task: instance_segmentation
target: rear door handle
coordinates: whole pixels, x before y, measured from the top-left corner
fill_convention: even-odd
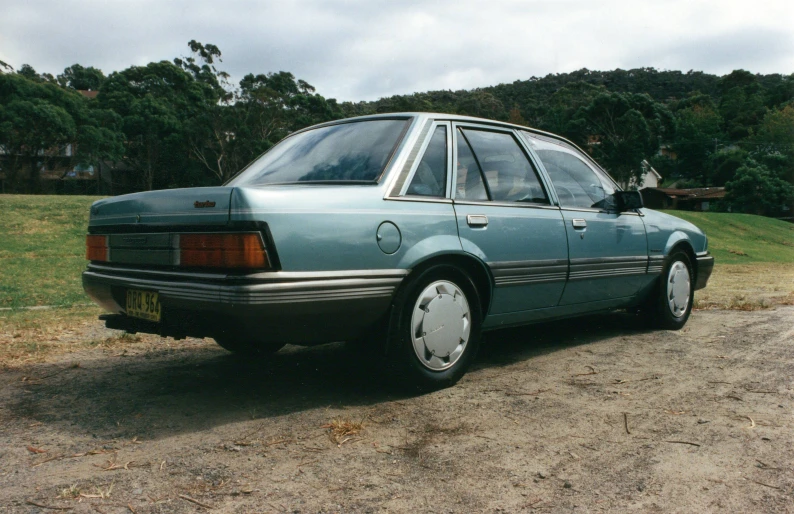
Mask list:
[[[586,220],[584,219],[572,219],[572,225],[574,229],[585,229],[587,226]]]
[[[487,216],[483,215],[473,215],[469,214],[471,215],[467,215],[467,224],[471,227],[486,227],[488,224],[488,220]]]

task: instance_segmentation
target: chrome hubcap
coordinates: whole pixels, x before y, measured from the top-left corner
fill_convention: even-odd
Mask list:
[[[411,322],[411,334],[414,350],[421,363],[426,367],[434,371],[442,371],[454,365],[463,353],[469,340],[471,324],[471,313],[466,297],[459,287],[449,281],[437,281],[427,286],[419,296],[413,310]]]
[[[668,305],[671,312],[675,317],[679,317],[683,316],[687,309],[690,299],[690,278],[689,271],[686,265],[680,261],[676,261],[671,267],[668,275],[667,286],[667,291]]]

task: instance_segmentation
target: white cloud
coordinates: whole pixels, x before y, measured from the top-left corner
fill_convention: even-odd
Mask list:
[[[77,1],[30,0],[3,6],[0,21],[0,59],[14,65],[31,64],[40,72],[56,73],[76,62],[101,68],[106,72],[186,54],[188,39],[214,43],[225,53],[223,67],[239,80],[244,74],[286,70],[316,86],[321,94],[343,100],[361,100],[434,89],[466,89],[584,68],[601,70],[649,66],[661,69],[700,70],[721,75],[739,67],[758,73],[794,73],[794,38],[789,27],[794,19],[794,3],[787,1],[731,1],[679,0],[658,1],[508,0],[483,2],[472,0],[403,1],[367,0],[239,1]]]

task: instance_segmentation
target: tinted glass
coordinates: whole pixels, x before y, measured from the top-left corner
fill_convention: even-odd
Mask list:
[[[407,195],[412,195],[438,197],[444,197],[446,188],[447,151],[446,126],[438,126],[435,131],[416,170],[410,185],[406,192]]]
[[[404,120],[371,120],[329,126],[306,131],[287,138],[270,150],[229,183],[234,186],[308,182],[370,182],[378,180],[391,156],[408,121]]]
[[[560,201],[560,205],[564,207],[610,209],[614,208],[614,187],[606,180],[602,180],[593,168],[588,165],[575,149],[542,140],[525,134],[530,144],[537,153],[548,173]]]
[[[463,136],[459,128],[457,134],[457,168],[456,191],[455,198],[462,200],[488,200],[488,196],[483,181],[480,169],[468,144]]]
[[[507,133],[476,130],[466,128],[462,130],[483,172],[492,201],[511,201],[549,204],[538,177],[530,162],[514,137]]]

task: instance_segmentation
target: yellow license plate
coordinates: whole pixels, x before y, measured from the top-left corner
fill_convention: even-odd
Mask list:
[[[161,308],[159,300],[158,293],[153,292],[129,289],[126,294],[126,315],[156,322],[159,322],[161,318]]]

